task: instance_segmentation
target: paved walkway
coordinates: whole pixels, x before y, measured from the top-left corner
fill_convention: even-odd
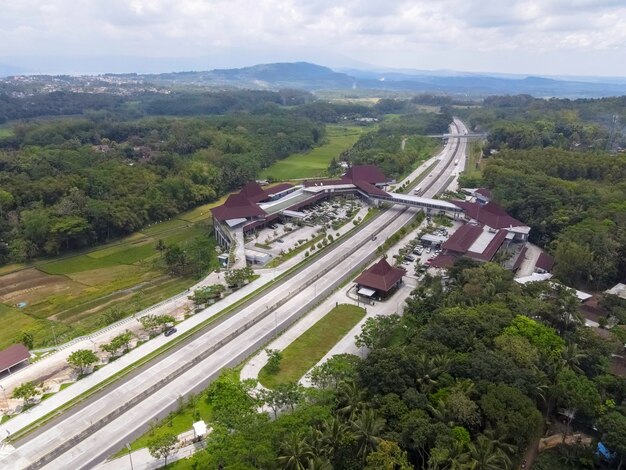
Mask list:
[[[540,255],[542,251],[540,248],[533,244],[527,242],[526,246],[527,248],[524,259],[518,270],[515,275],[515,277],[524,277],[533,274],[534,270],[537,260]]]
[[[156,459],[152,457],[147,449],[143,448],[121,457],[105,462],[94,467],[94,470],[124,470],[128,469],[139,470],[152,470],[162,468],[164,463],[164,459]],[[168,457],[168,464],[181,459],[187,458],[203,448],[202,442],[178,448],[173,454]]]

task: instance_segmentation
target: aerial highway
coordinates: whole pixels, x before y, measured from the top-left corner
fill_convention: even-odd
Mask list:
[[[16,450],[0,462],[0,468],[15,469],[80,469],[93,468],[126,443],[145,432],[148,422],[155,418],[160,418],[176,407],[178,397],[199,392],[226,367],[231,367],[239,363],[308,311],[310,307],[325,297],[344,281],[372,260],[378,246],[415,216],[417,209],[394,205],[349,238],[341,240],[295,275],[285,281],[281,286],[262,295],[253,303],[220,323],[191,338],[189,342],[160,358],[138,374],[88,400],[80,406],[80,411],[63,414],[39,430],[14,443]],[[455,170],[454,160],[465,153],[466,138],[450,138],[432,172],[432,177],[427,176],[425,197],[430,197],[444,190]],[[463,133],[466,129],[460,121],[456,120],[451,130]]]

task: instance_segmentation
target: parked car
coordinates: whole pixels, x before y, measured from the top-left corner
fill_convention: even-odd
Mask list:
[[[175,328],[169,328],[169,329],[165,331],[164,335],[167,337],[171,336],[172,335],[177,332],[177,329]]]

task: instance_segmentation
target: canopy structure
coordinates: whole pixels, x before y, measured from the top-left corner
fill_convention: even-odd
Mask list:
[[[192,426],[193,426],[194,433],[196,437],[200,437],[205,436],[208,432],[207,426],[206,423],[202,420],[201,420],[197,422],[194,422]]]
[[[357,293],[360,295],[367,297],[371,297],[377,292],[373,289],[368,288],[362,287],[358,289]]]

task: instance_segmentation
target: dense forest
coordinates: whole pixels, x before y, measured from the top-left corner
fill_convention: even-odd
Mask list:
[[[324,140],[324,126],[304,118],[273,116],[230,115],[221,117],[186,119],[157,118],[128,121],[89,119],[56,120],[30,124],[18,124],[14,127],[15,135],[0,153],[0,242],[0,264],[9,260],[21,261],[99,242],[130,233],[149,223],[167,219],[185,210],[210,201],[254,178],[260,169],[292,153],[307,150]]]
[[[466,116],[473,127],[489,131],[488,139],[483,149],[482,178],[467,177],[461,180],[465,186],[485,185],[493,190],[496,198],[513,216],[532,226],[531,239],[556,257],[556,273],[563,282],[582,288],[597,290],[606,288],[626,278],[626,175],[626,157],[620,151],[623,140],[620,124],[626,116],[626,101],[625,97],[596,100],[541,100],[526,96],[486,98],[483,108],[466,110]]]
[[[493,264],[478,266],[462,260],[449,271],[449,281],[428,277],[407,301],[404,315],[369,319],[360,336],[360,343],[371,351],[364,359],[349,355],[337,356],[310,374],[316,389],[304,389],[292,383],[260,394],[256,400],[248,382],[238,383],[230,374],[213,383],[201,398],[211,404],[213,433],[208,439],[207,450],[197,453],[186,468],[290,469],[469,469],[502,470],[518,468],[530,443],[543,434],[546,426],[566,434],[596,426],[600,438],[624,460],[626,456],[626,406],[626,381],[609,374],[608,359],[614,345],[603,340],[582,325],[575,297],[567,290],[544,282],[519,287],[510,273]],[[564,446],[541,454],[534,468],[555,470],[590,469],[598,459],[592,447]],[[575,411],[575,421],[559,419],[558,412],[566,409]],[[256,410],[260,403],[279,413],[277,419]]]
[[[391,177],[399,177],[414,168],[417,161],[425,156],[425,152],[433,151],[434,141],[423,136],[430,134],[438,134],[446,132],[453,117],[446,113],[434,114],[422,113],[404,115],[399,118],[382,123],[376,130],[362,135],[353,147],[343,152],[339,159],[355,164],[370,164],[377,165],[387,175]],[[404,148],[402,143],[404,139]],[[381,106],[385,106],[384,102]]]

